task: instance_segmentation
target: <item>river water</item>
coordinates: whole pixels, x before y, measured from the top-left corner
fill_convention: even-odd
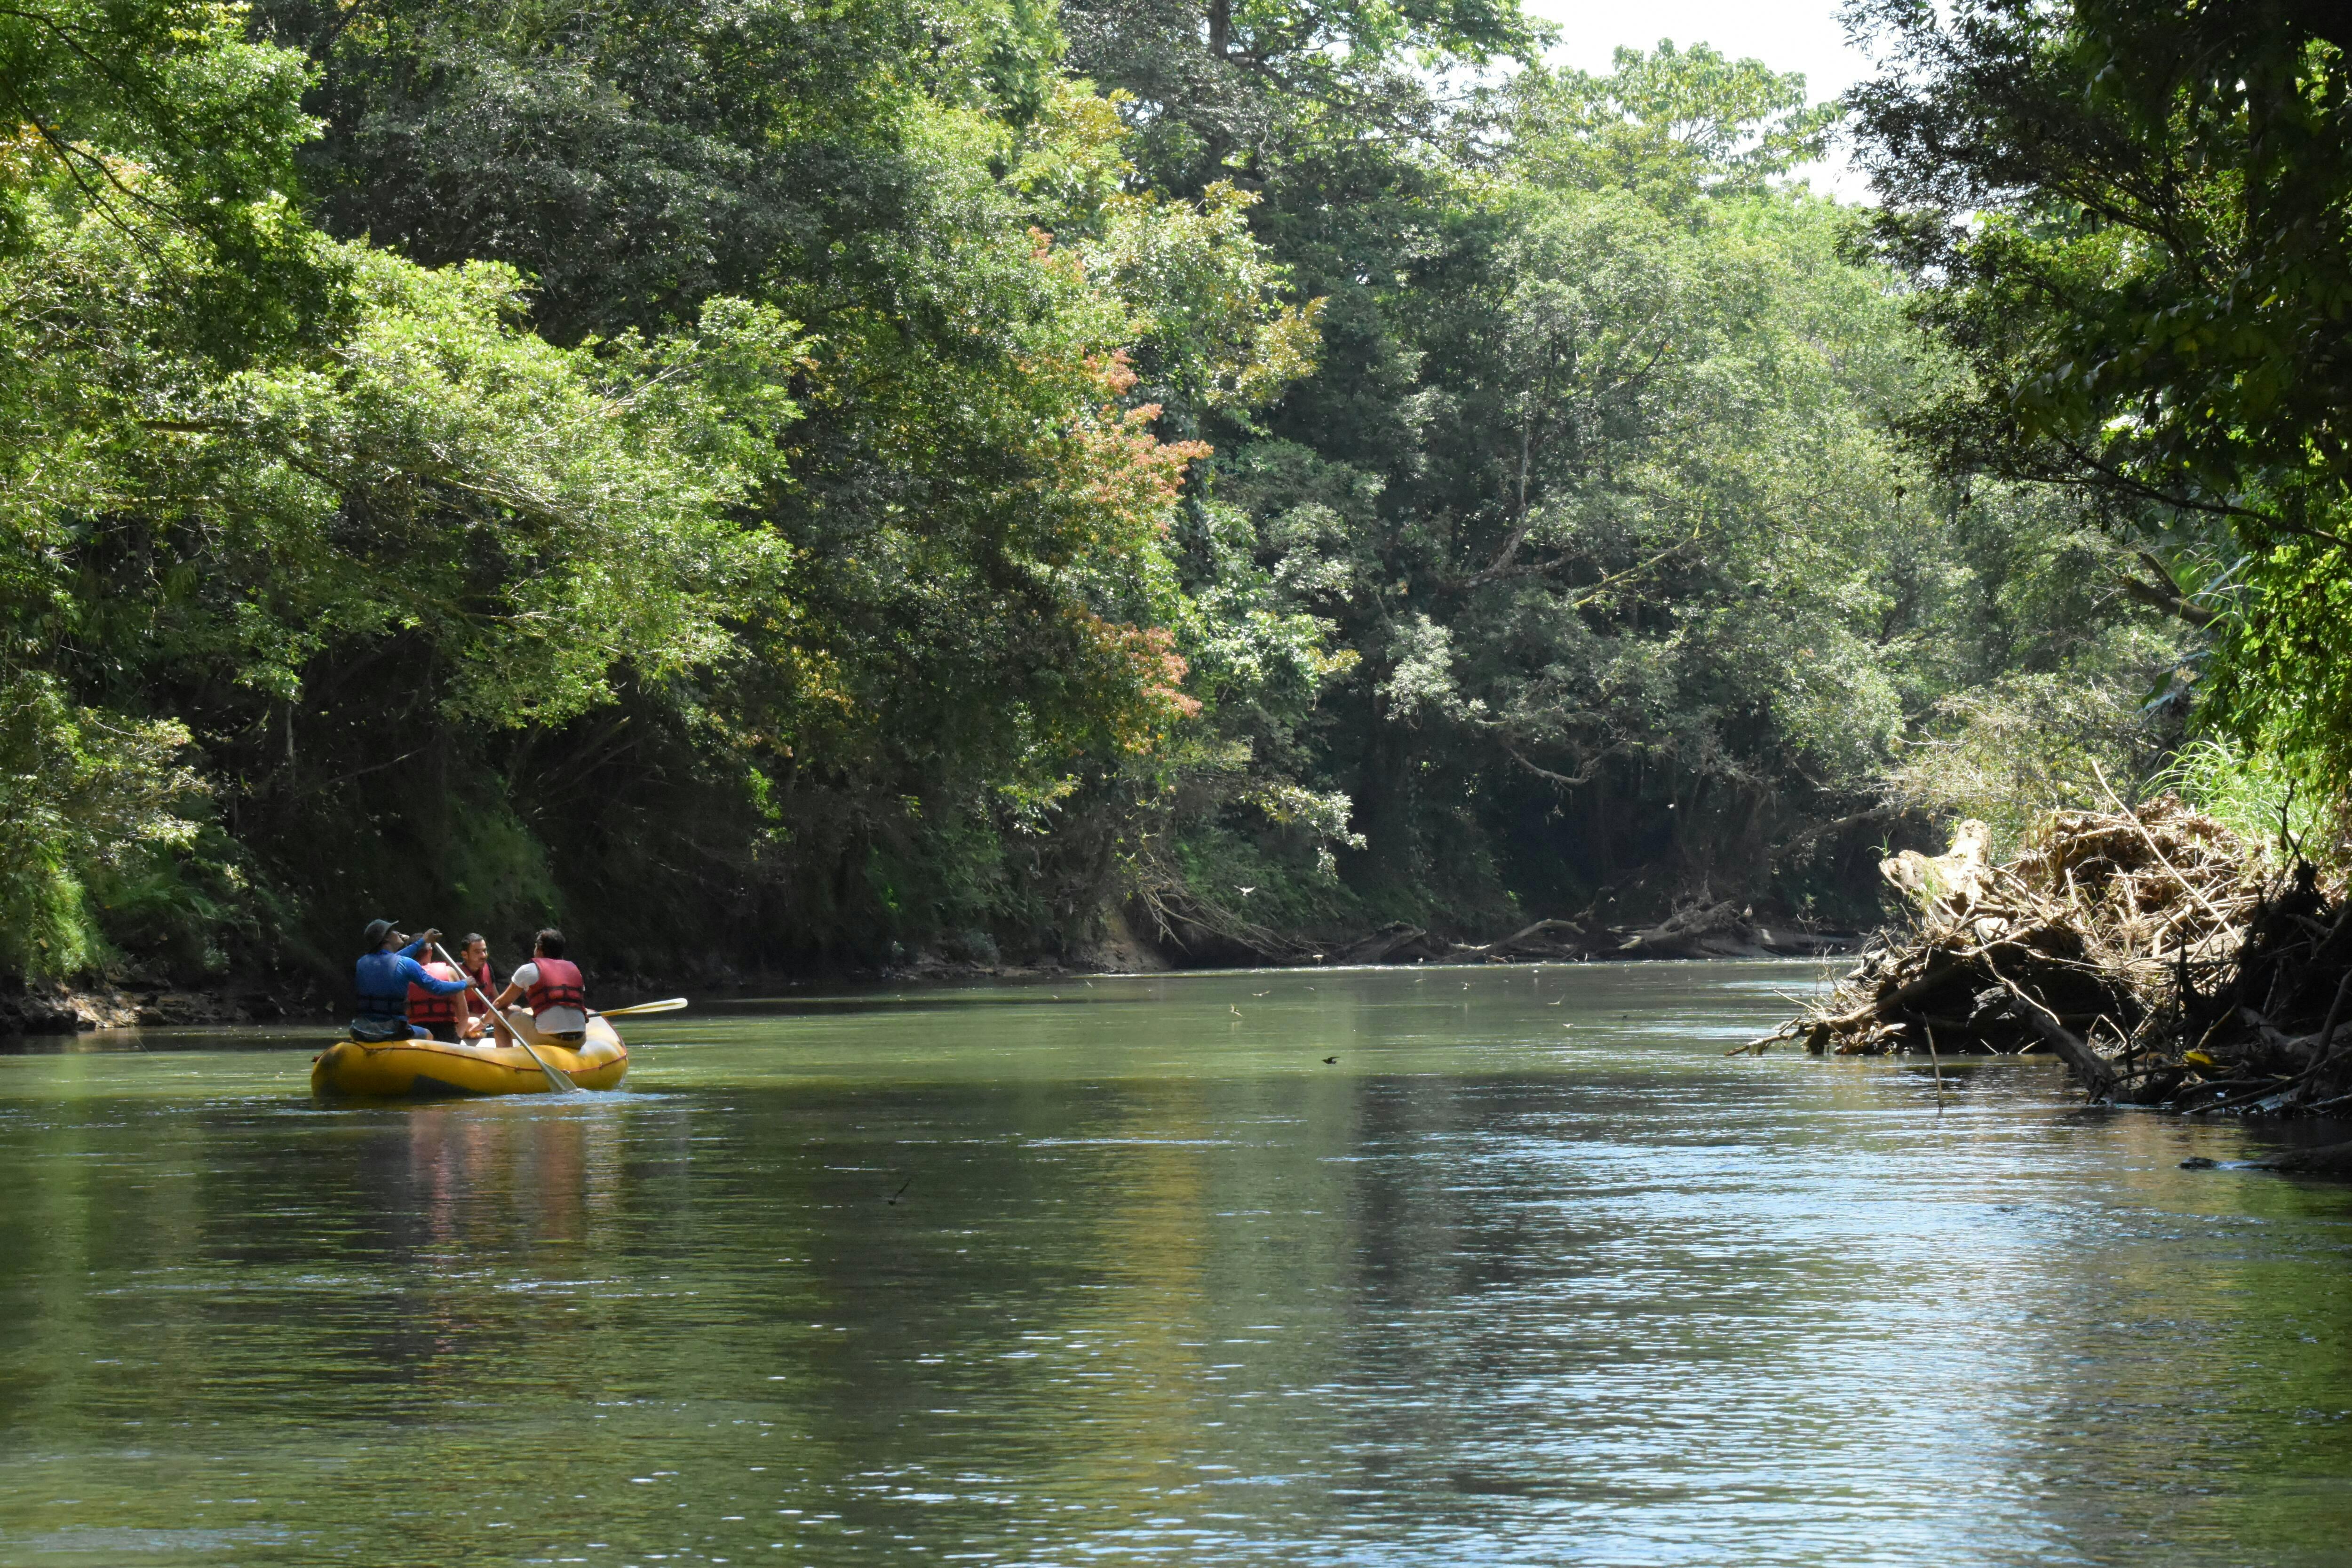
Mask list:
[[[625,1091],[396,1108],[317,1107],[306,1095],[310,1037],[250,1031],[91,1037],[0,1066],[0,1563],[2304,1564],[2352,1559],[2352,1187],[2179,1163],[2247,1151],[2247,1129],[2078,1107],[2049,1061],[1925,1066],[1724,1056],[1816,983],[1808,965],[1654,965],[1150,976],[845,997],[638,1020]]]

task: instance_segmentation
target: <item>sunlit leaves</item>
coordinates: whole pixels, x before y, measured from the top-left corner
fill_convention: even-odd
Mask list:
[[[1970,372],[1914,428],[1948,470],[2059,482],[2097,498],[2106,516],[2210,575],[2249,554],[2238,590],[2210,606],[2225,612],[2221,709],[2245,734],[2299,748],[2319,784],[2339,792],[2352,750],[2352,713],[2327,684],[2343,654],[2326,611],[2352,500],[2344,321],[2352,295],[2347,213],[2352,210],[2352,100],[2342,31],[2326,7],[2153,6],[2103,0],[2056,8],[2016,0],[1977,0],[1945,11],[1874,0],[1857,8],[1894,68],[1858,92],[1865,155],[1889,203],[1876,228],[1879,247],[1919,279],[1921,317],[1966,357]]]
[[[1664,43],[1653,54],[1620,47],[1610,75],[1532,68],[1515,77],[1499,95],[1507,107],[1511,159],[1529,178],[1553,187],[1625,189],[1663,210],[1679,211],[1702,195],[1759,191],[1768,181],[1822,154],[1838,111],[1833,105],[1810,106],[1802,76],[1775,73],[1756,59],[1731,60],[1702,43],[1683,51]]]

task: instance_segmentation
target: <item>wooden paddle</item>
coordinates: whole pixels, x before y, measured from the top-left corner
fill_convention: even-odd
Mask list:
[[[600,1011],[599,1016],[608,1017],[623,1016],[682,1010],[689,1005],[688,1000],[683,997],[667,999]]]
[[[488,1005],[490,1016],[541,1070],[552,1090],[559,1093],[576,1092],[579,1087],[568,1076],[543,1058],[522,1035],[508,1024],[491,998],[482,991],[478,984],[436,942],[432,945],[436,955],[456,973],[466,976],[469,989]]]

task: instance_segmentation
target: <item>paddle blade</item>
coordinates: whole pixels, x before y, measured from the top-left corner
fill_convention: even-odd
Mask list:
[[[663,1000],[604,1010],[601,1015],[607,1018],[681,1010],[689,1005],[688,998],[676,997]]]
[[[541,1069],[553,1091],[561,1094],[579,1092],[577,1084],[566,1074],[552,1065],[528,1042],[518,1038],[518,1042]]]

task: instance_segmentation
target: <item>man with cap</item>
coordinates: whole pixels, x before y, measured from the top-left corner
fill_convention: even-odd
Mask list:
[[[409,942],[389,921],[381,919],[369,922],[362,936],[368,949],[356,962],[355,977],[359,1013],[350,1027],[353,1037],[364,1041],[430,1037],[429,1030],[411,1024],[405,1012],[412,985],[436,996],[454,995],[466,990],[465,980],[446,980],[428,973],[415,956],[439,937],[436,928]]]

